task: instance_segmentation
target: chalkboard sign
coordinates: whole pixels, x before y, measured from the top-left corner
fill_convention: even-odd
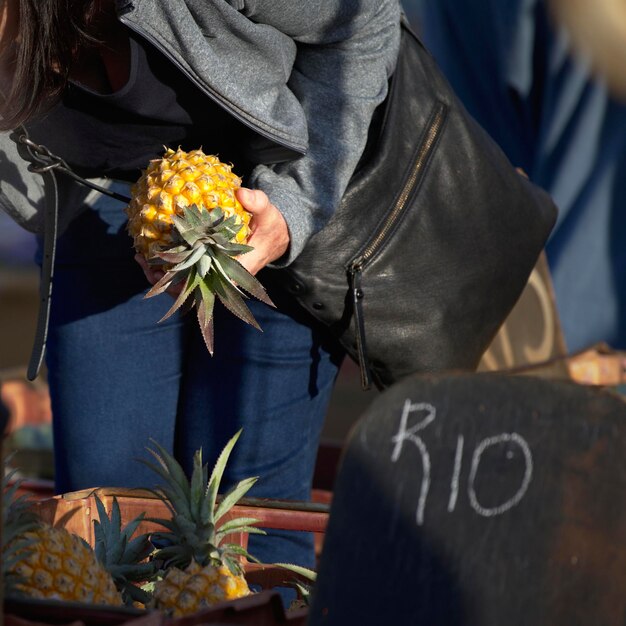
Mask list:
[[[575,383],[493,373],[408,378],[380,395],[357,423],[350,436],[340,466],[310,616],[310,625],[498,626],[624,626],[626,622],[626,403],[614,392],[580,386]]]

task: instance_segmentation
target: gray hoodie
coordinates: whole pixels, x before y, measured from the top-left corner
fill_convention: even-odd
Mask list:
[[[280,264],[288,264],[299,254],[309,237],[323,227],[336,208],[365,145],[367,130],[373,111],[386,95],[388,79],[395,66],[399,43],[400,6],[395,0],[116,0],[120,20],[166,54],[185,75],[234,116],[257,131],[260,140],[253,147],[263,164],[255,167],[249,184],[265,191],[284,216],[290,230],[291,246]],[[25,168],[6,134],[0,136],[0,207],[32,231],[40,231],[41,182]],[[61,206],[60,229],[93,199],[93,193],[80,189],[63,175],[59,175]]]

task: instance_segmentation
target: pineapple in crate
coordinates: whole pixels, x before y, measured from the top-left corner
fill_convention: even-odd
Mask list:
[[[157,444],[149,450],[157,462],[145,462],[163,478],[164,484],[154,492],[166,505],[171,513],[171,519],[149,519],[165,527],[166,531],[152,534],[152,541],[161,547],[154,554],[154,558],[162,562],[164,566],[163,577],[153,584],[153,607],[175,617],[190,614],[222,601],[240,598],[251,593],[243,574],[242,557],[253,559],[241,545],[224,542],[229,533],[243,532],[265,534],[253,526],[258,520],[251,518],[234,518],[227,521],[221,520],[257,481],[256,477],[244,479],[236,484],[218,501],[218,491],[227,461],[234,446],[240,435],[241,430],[225,445],[209,477],[207,465],[203,465],[201,449],[194,454],[192,475],[190,481],[176,460]]]
[[[204,154],[200,149],[187,152],[179,150],[167,149],[163,157],[152,161],[131,190],[131,199],[126,211],[128,218],[128,230],[134,241],[134,247],[152,266],[161,267],[165,273],[162,279],[148,292],[147,297],[158,295],[177,283],[183,284],[180,294],[162,320],[166,319],[185,304],[196,306],[198,320],[208,350],[212,355],[214,347],[213,312],[216,298],[238,317],[258,328],[257,323],[245,303],[246,292],[269,305],[273,306],[262,285],[234,258],[252,249],[246,244],[251,233],[249,225],[251,216],[236,199],[235,192],[241,185],[241,179],[231,171],[231,167],[214,156]]]
[[[130,539],[144,516],[140,516],[122,528],[119,507],[115,501],[110,518],[98,499],[99,521],[95,522],[97,543],[95,551],[80,537],[60,527],[53,527],[43,522],[33,511],[32,504],[24,495],[16,497],[20,484],[19,480],[10,484],[16,470],[11,470],[3,479],[3,497],[2,572],[6,595],[114,606],[148,601],[149,596],[134,584],[151,578],[155,569],[153,564],[144,561],[153,549],[146,534]]]

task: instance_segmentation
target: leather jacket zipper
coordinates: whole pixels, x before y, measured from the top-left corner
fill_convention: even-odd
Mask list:
[[[417,152],[410,174],[395,203],[380,227],[361,253],[348,264],[348,277],[354,310],[356,341],[356,347],[361,375],[362,388],[367,391],[371,386],[372,378],[367,356],[365,325],[362,305],[365,293],[362,287],[362,272],[383,246],[408,207],[407,203],[416,185],[437,141],[445,120],[446,107],[445,103],[439,103],[436,107],[422,142]]]
[[[217,92],[201,81],[180,64],[171,52],[156,39],[120,14],[119,20],[125,25],[143,38],[156,48],[179,69],[179,71],[191,81],[205,94],[215,102],[221,106],[240,122],[260,135],[291,150],[293,150],[301,154],[305,153],[302,147],[288,141],[255,124],[238,112],[229,101],[224,98]]]

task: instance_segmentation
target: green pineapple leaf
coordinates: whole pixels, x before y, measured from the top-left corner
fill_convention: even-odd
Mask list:
[[[227,443],[222,450],[214,466],[208,481],[207,497],[209,509],[212,515],[216,508],[216,502],[219,488],[225,469],[227,463],[233,448],[242,433],[241,428]]]
[[[252,560],[247,551],[235,544],[220,545],[228,533],[243,532],[262,535],[264,531],[253,526],[258,520],[248,517],[243,517],[226,521],[218,526],[217,520],[231,509],[255,482],[257,478],[245,479],[239,482],[218,502],[218,493],[226,465],[235,444],[241,434],[241,429],[226,444],[217,459],[209,477],[207,465],[202,463],[202,449],[194,453],[192,477],[187,478],[178,462],[159,445],[158,449],[159,465],[149,464],[164,479],[165,485],[160,486],[155,492],[167,505],[172,514],[171,519],[150,518],[149,521],[163,525],[165,531],[152,533],[153,544],[159,546],[153,557],[169,566],[175,566],[182,569],[186,568],[192,560],[203,566],[211,563],[217,565],[229,559],[236,559],[243,556]],[[182,491],[180,484],[184,480],[188,486]]]
[[[206,465],[202,463],[202,447],[194,453],[193,468],[190,485],[190,506],[193,520],[197,523],[202,520],[202,501],[207,478],[207,474]]]
[[[259,325],[244,302],[240,293],[230,281],[219,274],[216,274],[213,284],[217,297],[228,310],[245,322],[260,330],[261,330]]]
[[[275,306],[269,297],[264,287],[240,262],[221,251],[217,251],[215,255],[216,262],[219,262],[221,269],[227,279],[233,282],[259,300],[273,307]]]
[[[189,506],[190,488],[189,482],[181,466],[162,446],[152,439],[150,440],[157,451],[147,448],[148,452],[157,460],[158,465],[146,463],[163,478],[167,486],[161,487],[167,490],[172,505],[178,513],[191,517],[191,511]]]
[[[168,319],[172,315],[184,304],[187,299],[195,290],[200,283],[201,280],[197,274],[195,268],[191,268],[186,278],[185,284],[182,289],[171,308],[166,313],[158,322],[162,322]]]
[[[178,273],[168,269],[164,274],[152,287],[146,294],[144,297],[149,298],[158,295],[162,293],[172,286],[186,280],[188,273]]]
[[[203,279],[199,279],[197,284],[196,297],[197,316],[202,335],[209,352],[212,356],[214,349],[214,330],[213,315],[214,311],[215,297],[214,291],[210,287],[213,281],[210,274]]]
[[[110,516],[99,496],[95,493],[95,498],[98,517],[94,522],[94,530],[95,542],[94,551],[98,560],[110,574],[125,603],[131,605],[135,600],[147,604],[151,598],[135,584],[149,580],[156,572],[155,564],[147,560],[153,550],[147,532],[132,539],[131,538],[144,518],[143,512],[129,523],[123,527],[120,507],[117,498],[113,497]]]
[[[252,487],[257,481],[259,477],[250,477],[240,481],[229,490],[222,498],[215,514],[215,518],[219,519],[229,511]]]

